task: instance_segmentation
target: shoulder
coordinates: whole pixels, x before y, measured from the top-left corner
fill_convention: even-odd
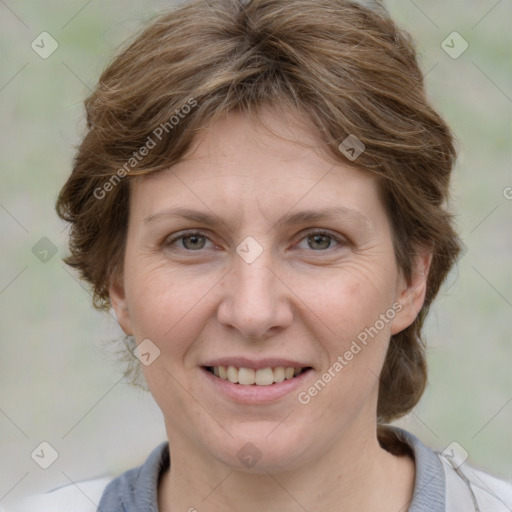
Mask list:
[[[129,470],[119,476],[110,482],[106,487],[101,497],[98,509],[101,510],[117,511],[132,510],[157,510],[158,506],[158,482],[162,474],[170,465],[170,458],[169,454],[168,443],[164,442],[155,448],[146,460],[143,465]]]
[[[46,493],[29,497],[8,511],[3,511],[0,507],[0,512],[97,512],[97,510],[124,510],[128,508],[132,510],[147,510],[150,503],[154,508],[158,502],[157,497],[157,484],[160,473],[169,467],[169,456],[168,443],[164,442],[153,450],[143,465],[131,469],[114,478],[108,477],[78,482]]]
[[[389,441],[391,434],[411,449],[415,460],[416,470],[415,486],[413,499],[409,510],[416,512],[422,511],[451,512],[512,512],[512,482],[499,479],[460,460],[452,451],[450,456],[446,451],[439,453],[427,447],[417,438],[412,434],[396,427],[388,428],[386,435]]]
[[[105,488],[112,478],[101,478],[75,483],[77,484],[68,485],[46,493],[35,495],[25,499],[14,508],[7,512],[96,512],[98,504]]]
[[[512,508],[512,482],[499,479],[489,474],[465,464],[458,466],[453,464],[451,460],[439,453],[446,479],[446,512],[463,510],[460,506],[464,505],[469,510],[481,510],[487,512],[509,512]]]

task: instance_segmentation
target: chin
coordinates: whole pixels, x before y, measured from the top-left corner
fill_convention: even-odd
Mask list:
[[[307,448],[307,439],[311,440],[311,436],[305,434],[301,436],[295,427],[292,432],[275,422],[258,422],[253,424],[244,423],[239,425],[235,432],[230,431],[232,438],[224,432],[224,445],[218,440],[205,440],[213,456],[224,464],[236,470],[254,473],[261,473],[291,470],[302,465],[304,452]]]

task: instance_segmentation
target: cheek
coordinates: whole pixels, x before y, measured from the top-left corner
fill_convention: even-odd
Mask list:
[[[127,284],[128,305],[132,322],[135,337],[137,341],[147,338],[155,341],[162,352],[171,352],[176,353],[184,350],[199,334],[201,327],[201,320],[207,313],[208,293],[215,285],[219,278],[215,273],[190,269],[177,271],[166,263],[158,266],[152,266],[140,260],[132,265]]]
[[[302,279],[295,279],[297,296],[302,297],[316,315],[309,315],[310,318],[318,317],[318,322],[323,321],[324,326],[329,328],[328,332],[334,337],[345,341],[349,338],[354,337],[365,328],[371,326],[392,307],[395,299],[395,273],[394,266],[362,264],[351,264],[339,269],[328,278],[308,280]],[[391,327],[386,322],[386,328]]]
[[[311,320],[310,331],[322,345],[328,360],[318,377],[329,382],[326,386],[327,390],[315,395],[316,389],[304,390],[315,401],[319,411],[329,408],[334,414],[333,421],[339,421],[347,411],[359,409],[361,403],[365,403],[374,392],[384,361],[389,341],[392,321],[398,311],[395,305],[395,268],[392,263],[388,266],[383,258],[381,265],[353,265],[338,271],[332,279],[325,280],[317,292],[311,295],[311,306],[321,321],[315,315],[309,314]],[[340,410],[336,403],[346,412],[340,415]]]
[[[384,273],[377,281],[375,273],[370,274],[354,268],[353,271],[339,274],[337,279],[324,286],[324,293],[316,295],[312,302],[314,310],[319,312],[320,321],[314,319],[314,315],[308,315],[313,322],[310,330],[320,343],[327,357],[326,363],[311,386],[302,390],[301,403],[313,421],[324,422],[328,418],[332,425],[342,427],[347,418],[358,415],[361,410],[368,406],[371,415],[376,404],[379,376],[384,362],[389,341],[392,320],[396,314],[392,284],[392,280],[386,278]]]

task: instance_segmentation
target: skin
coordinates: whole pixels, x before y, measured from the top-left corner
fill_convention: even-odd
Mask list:
[[[412,280],[404,282],[394,258],[390,225],[379,196],[376,178],[367,172],[330,159],[318,149],[321,143],[305,117],[289,112],[285,115],[273,109],[261,112],[263,124],[234,112],[199,134],[190,154],[170,170],[133,180],[123,273],[112,279],[110,297],[120,325],[139,342],[148,338],[160,348],[160,356],[143,369],[148,386],[164,415],[171,454],[171,467],[159,484],[159,510],[236,511],[312,511],[399,510],[411,500],[415,473],[413,459],[393,456],[379,446],[376,435],[376,413],[379,379],[390,337],[412,324],[423,303],[430,257],[425,253],[416,258]],[[402,310],[306,405],[299,403],[295,392],[267,405],[236,404],[211,388],[199,367],[208,359],[231,356],[292,358],[314,367],[299,391],[308,389],[350,346],[353,339],[399,301]],[[356,215],[342,213],[330,219],[291,225],[276,224],[284,214],[336,206],[356,210]],[[223,222],[215,226],[156,213],[178,206],[217,215]],[[264,249],[261,255],[250,265],[236,253],[236,247],[249,235]],[[252,469],[244,466],[236,454],[248,442],[255,444],[262,457]],[[182,230],[199,230],[206,238],[184,239]],[[309,235],[317,229],[328,230],[333,237],[317,239]]]

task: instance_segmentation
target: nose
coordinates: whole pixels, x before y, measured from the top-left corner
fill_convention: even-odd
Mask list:
[[[224,277],[222,299],[218,309],[218,320],[223,326],[238,330],[246,338],[257,340],[262,340],[270,337],[291,324],[293,315],[290,299],[292,294],[278,274],[278,270],[272,261],[272,257],[265,257],[265,251],[260,257],[251,263],[247,263],[244,259],[235,254],[232,271]]]

